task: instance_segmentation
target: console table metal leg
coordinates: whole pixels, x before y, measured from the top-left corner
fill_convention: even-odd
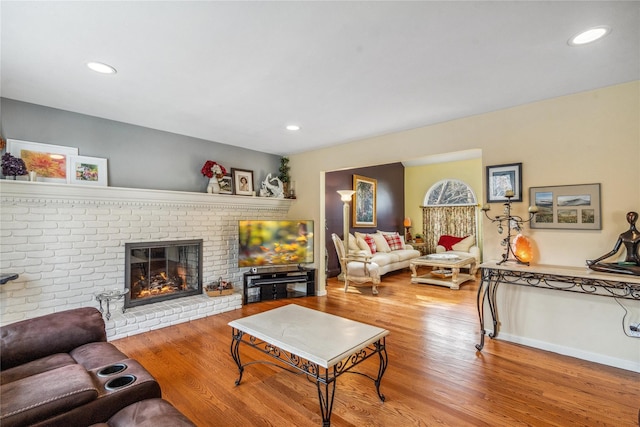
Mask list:
[[[497,290],[501,279],[499,275],[492,280],[489,278],[487,286],[487,293],[489,306],[493,324],[493,331],[487,335],[491,338],[497,337],[499,328],[498,316],[497,307]]]
[[[482,269],[482,278],[480,283],[478,287],[477,300],[477,309],[479,318],[480,328],[480,343],[475,346],[478,351],[482,350],[484,346],[485,336],[486,332],[484,326],[484,302],[487,297],[488,289],[488,284],[486,270]]]
[[[498,287],[502,279],[500,273],[496,274],[491,269],[483,269],[481,282],[478,288],[477,301],[477,305],[480,327],[480,343],[476,345],[476,349],[481,351],[484,346],[486,332],[485,327],[485,316],[484,307],[486,302],[489,308],[493,325],[493,331],[487,335],[491,338],[495,338],[499,330],[499,325],[497,307],[497,293]]]
[[[232,330],[232,340],[230,348],[231,355],[238,367],[239,372],[239,376],[235,383],[236,386],[240,384],[243,375],[244,367],[241,362],[240,355],[239,346],[245,333],[234,328]]]
[[[376,388],[377,393],[381,401],[384,402],[386,397],[380,391],[380,386],[382,378],[386,370],[388,363],[388,357],[385,344],[385,340],[384,338],[374,344],[379,355],[379,360],[380,362],[377,379],[374,381]]]
[[[327,370],[324,378],[316,378],[316,383],[317,387],[321,413],[323,422],[323,427],[330,427],[330,419],[334,400],[336,381],[335,382],[336,375],[334,367],[334,374],[330,377]]]

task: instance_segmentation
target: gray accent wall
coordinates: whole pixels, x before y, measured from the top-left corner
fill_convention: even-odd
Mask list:
[[[213,160],[223,165],[230,174],[232,168],[252,170],[254,174],[254,188],[258,191],[261,183],[269,172],[277,175],[280,162],[279,156],[241,148],[229,145],[81,114],[4,98],[0,98],[0,127],[3,138],[74,147],[78,147],[79,155],[104,158],[108,159],[108,186],[198,192],[205,192],[208,180],[200,171],[206,160]]]

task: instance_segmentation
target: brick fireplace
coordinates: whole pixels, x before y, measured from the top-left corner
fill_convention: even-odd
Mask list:
[[[237,220],[242,219],[273,219],[285,217],[292,201],[288,199],[271,199],[255,197],[108,187],[91,187],[35,182],[0,180],[0,200],[2,204],[0,251],[0,268],[2,272],[19,273],[19,278],[0,286],[1,325],[62,310],[87,306],[99,307],[95,294],[125,289],[125,244],[134,242],[202,240],[202,283],[207,284],[221,277],[233,283],[235,290],[233,295],[213,298],[201,293],[177,299],[132,307],[122,312],[123,300],[111,305],[111,318],[106,320],[107,334],[110,340],[228,311],[241,307],[242,270],[237,267]]]

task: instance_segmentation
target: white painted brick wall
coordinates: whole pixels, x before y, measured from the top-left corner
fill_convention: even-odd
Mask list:
[[[111,305],[111,319],[106,322],[108,339],[115,339],[235,309],[241,308],[242,272],[237,266],[237,220],[242,219],[270,219],[286,217],[290,202],[247,197],[113,188],[89,188],[43,183],[14,183],[3,181],[0,185],[1,202],[0,221],[0,271],[20,274],[19,278],[0,287],[0,325],[59,311],[86,306],[99,306],[94,294],[108,290],[124,288],[125,243],[161,240],[203,239],[203,278],[205,284],[222,277],[233,282],[236,293],[230,296],[211,298],[204,294],[132,308],[122,313],[122,300]]]

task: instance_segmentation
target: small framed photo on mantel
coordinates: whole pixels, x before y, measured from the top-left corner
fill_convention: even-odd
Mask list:
[[[220,189],[220,194],[233,194],[232,177],[231,175],[226,175],[221,178],[221,179],[217,180],[219,181]]]
[[[246,195],[251,196],[254,194],[253,177],[253,171],[249,170],[238,169],[232,168],[232,179],[234,190],[234,194],[239,195]]]
[[[69,184],[99,186],[108,186],[108,180],[107,159],[101,158],[82,156],[69,156],[67,177],[68,175]]]
[[[513,202],[522,202],[522,163],[509,164],[490,166],[486,166],[487,184],[487,202],[492,203],[505,202],[510,199]]]

